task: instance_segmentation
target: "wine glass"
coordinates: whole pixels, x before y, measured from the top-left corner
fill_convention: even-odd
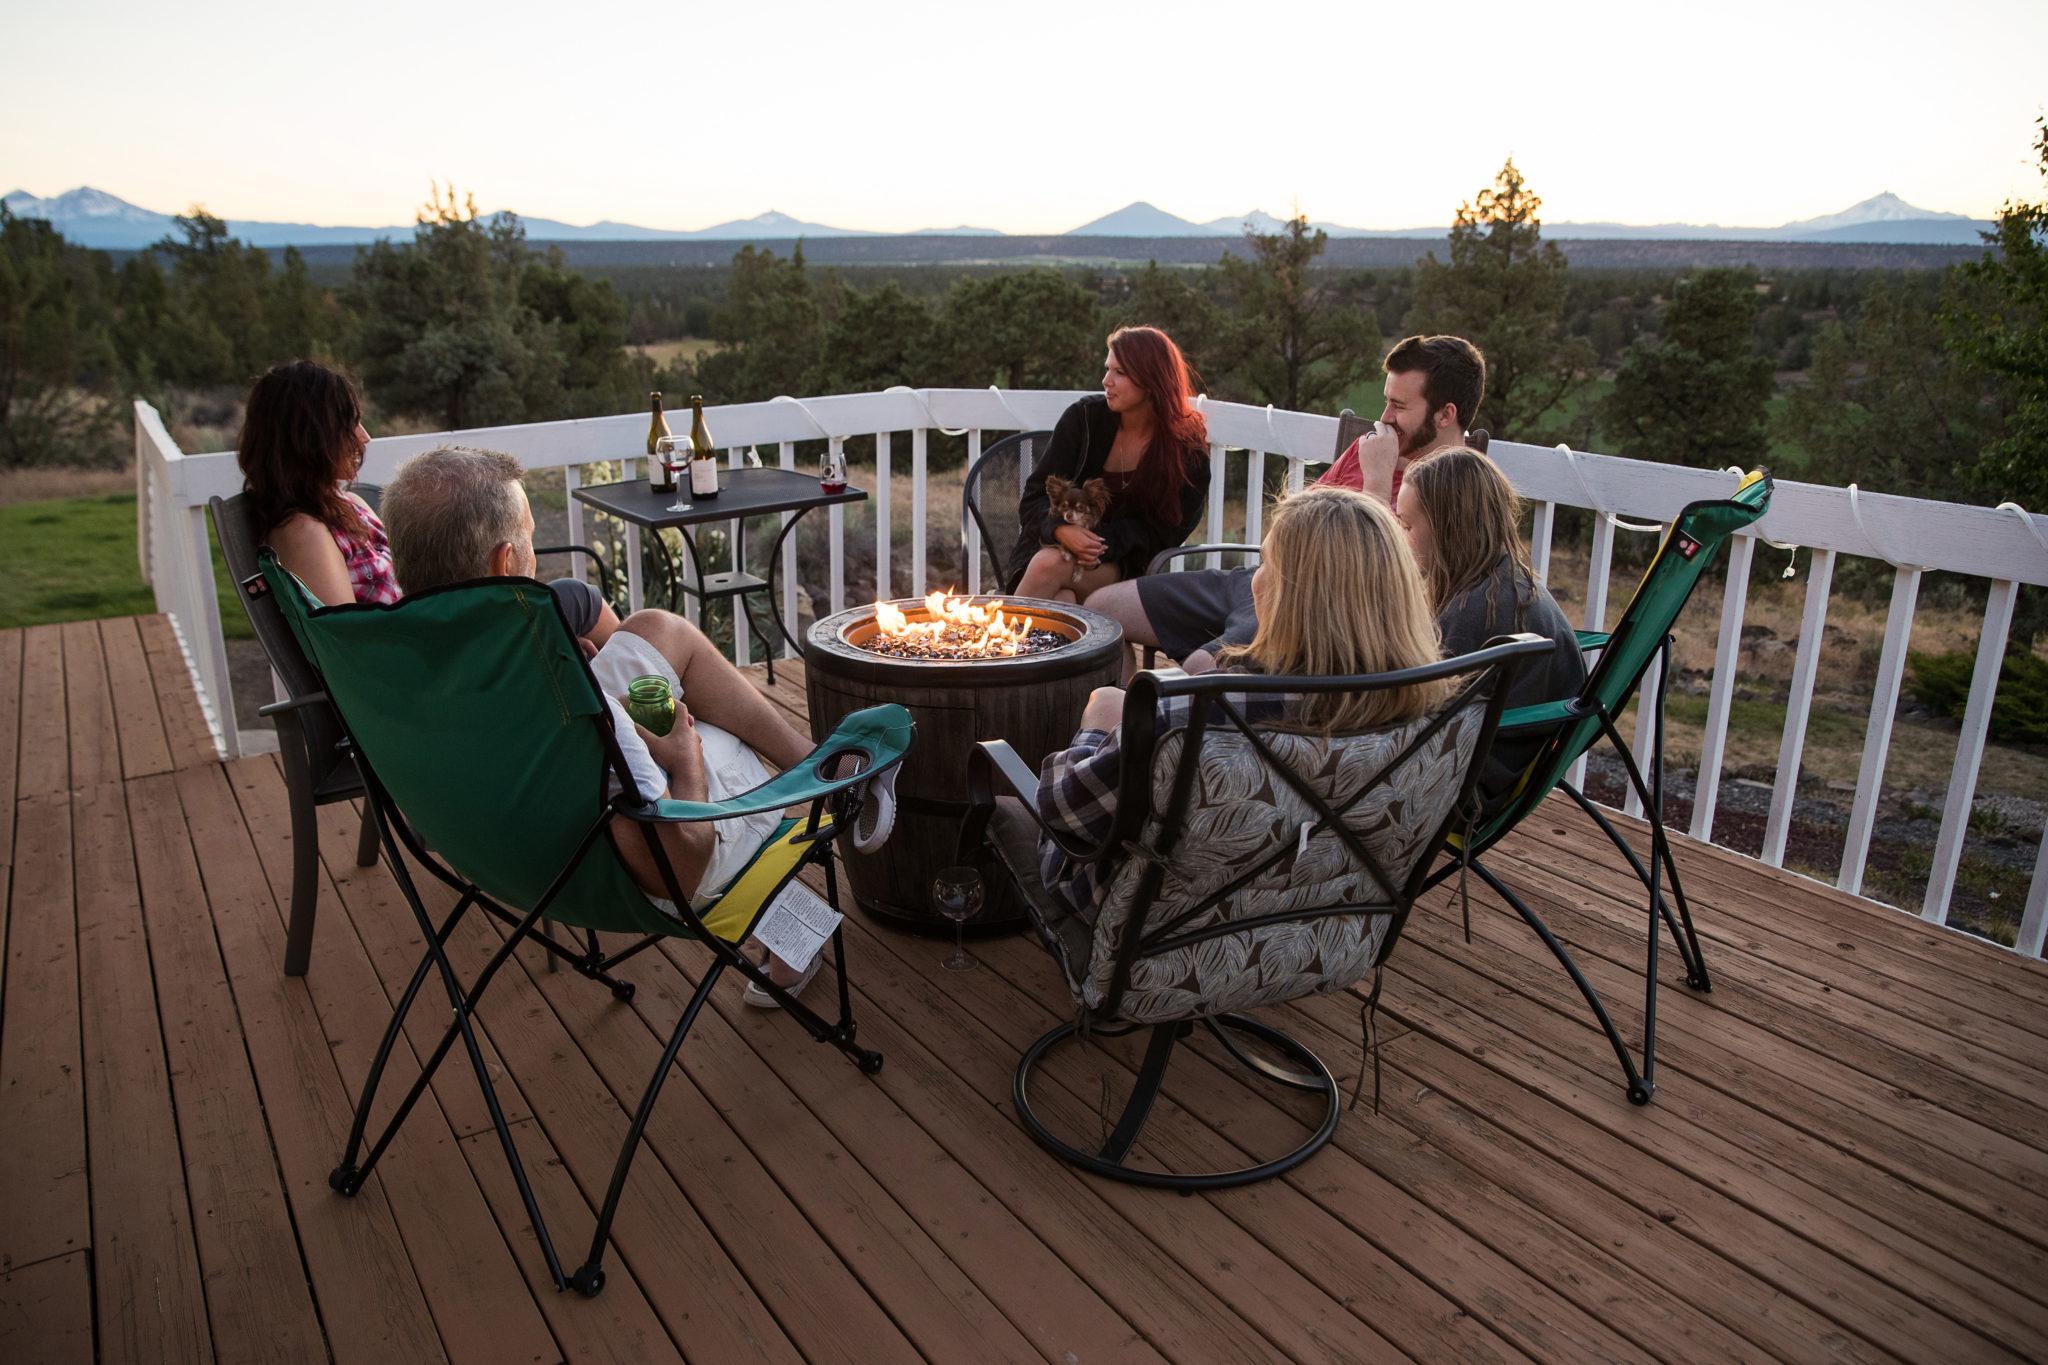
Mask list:
[[[682,500],[688,486],[688,464],[690,447],[688,439],[664,436],[657,439],[653,459],[661,462],[674,472],[676,500],[665,509],[670,512],[686,512],[692,510],[692,504]]]
[[[932,885],[933,899],[941,913],[956,925],[956,944],[953,953],[941,962],[947,970],[965,970],[977,966],[977,960],[964,949],[964,923],[983,906],[984,884],[979,870],[972,865],[955,865],[943,869],[934,875]]]

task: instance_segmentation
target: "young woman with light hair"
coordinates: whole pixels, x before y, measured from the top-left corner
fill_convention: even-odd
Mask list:
[[[1253,581],[1260,626],[1249,644],[1222,652],[1221,669],[1277,675],[1349,676],[1398,671],[1436,662],[1441,654],[1427,589],[1402,529],[1383,504],[1359,492],[1322,485],[1283,499],[1268,522],[1262,559]],[[1045,823],[1083,843],[1101,839],[1114,821],[1121,770],[1120,730],[1125,693],[1107,686],[1092,693],[1072,745],[1045,760],[1036,805]],[[1293,699],[1249,694],[1235,700],[1250,720],[1271,720],[1331,737],[1399,724],[1420,717],[1447,697],[1455,683],[1444,680],[1362,693],[1315,694]],[[1046,886],[1092,924],[1104,870],[1070,862],[1051,838],[1040,843],[1040,871]],[[1161,702],[1161,728],[1186,724],[1191,699],[1184,697]]]
[[[1557,645],[1548,655],[1516,673],[1504,702],[1508,710],[1576,696],[1586,678],[1583,658],[1570,623],[1534,573],[1519,528],[1523,502],[1498,466],[1487,455],[1461,447],[1428,455],[1409,467],[1394,504],[1427,586],[1445,655],[1470,652],[1497,635],[1527,630],[1551,638]],[[1543,736],[1519,737],[1505,731],[1497,739],[1480,782],[1481,795],[1491,805],[1505,797],[1542,744]]]

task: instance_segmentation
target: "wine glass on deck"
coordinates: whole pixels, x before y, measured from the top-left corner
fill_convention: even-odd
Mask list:
[[[980,872],[973,865],[956,865],[944,868],[934,875],[932,885],[933,900],[942,914],[956,925],[956,944],[953,953],[943,960],[942,966],[949,970],[965,970],[977,966],[977,960],[964,949],[964,923],[982,907],[984,900],[984,885]]]
[[[686,512],[692,510],[692,504],[683,500],[688,488],[688,465],[691,447],[688,439],[664,436],[656,440],[654,459],[661,462],[674,473],[676,498],[666,510],[672,512]]]

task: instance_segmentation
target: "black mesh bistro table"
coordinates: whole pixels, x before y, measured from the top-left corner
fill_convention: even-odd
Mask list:
[[[576,488],[573,496],[593,509],[648,530],[679,529],[695,574],[687,581],[660,534],[653,538],[667,572],[670,609],[679,610],[686,593],[706,603],[730,597],[758,629],[752,599],[757,594],[767,595],[767,616],[776,630],[761,632],[765,641],[778,633],[799,651],[803,647],[776,612],[774,591],[783,545],[805,513],[815,508],[866,500],[866,492],[850,485],[836,493],[824,491],[815,475],[780,468],[750,467],[721,469],[719,495],[709,498],[679,492],[656,492],[645,479]],[[707,574],[690,527],[729,521],[735,523],[735,570]],[[745,572],[746,519],[786,512],[796,513],[779,531],[770,552],[766,578]],[[690,504],[688,511],[669,510],[677,500]],[[768,676],[772,682],[774,649],[769,648]]]

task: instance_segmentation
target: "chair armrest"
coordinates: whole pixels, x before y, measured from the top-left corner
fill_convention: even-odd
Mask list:
[[[318,704],[322,705],[330,704],[330,698],[323,690],[302,696],[289,698],[273,702],[260,707],[257,712],[258,717],[268,718],[290,711]]]
[[[985,794],[991,801],[995,795],[1012,795],[1029,803],[1035,803],[1039,779],[1006,740],[991,740],[978,743],[969,758],[970,768],[970,801],[979,805]],[[989,778],[994,778],[1007,790],[995,792]]]
[[[1050,832],[1036,808],[1038,778],[1006,740],[980,741],[969,754],[968,775],[969,811],[962,821],[956,856],[959,863],[973,864],[986,840],[987,828],[999,796],[1015,796],[1042,832]]]
[[[801,762],[751,790],[715,803],[666,799],[649,802],[618,802],[617,811],[641,823],[695,823],[747,815],[775,812],[864,784],[877,774],[901,762],[910,747],[915,727],[908,711],[898,704],[883,704],[850,714]],[[857,774],[829,779],[822,774],[835,758],[851,753],[861,754],[869,760]]]
[[[1514,708],[1503,711],[1497,725],[1498,732],[1541,730],[1555,729],[1581,717],[1576,698]]]
[[[606,561],[598,551],[588,546],[577,544],[567,544],[554,546],[536,546],[534,552],[536,556],[551,554],[582,554],[590,558],[597,567],[601,594],[609,600],[611,593],[611,573]]]
[[[1162,572],[1165,566],[1177,559],[1202,554],[1217,552],[1233,552],[1257,555],[1262,551],[1260,545],[1241,543],[1209,543],[1200,545],[1174,547],[1163,551],[1153,557],[1146,569],[1147,574]]]
[[[1578,647],[1582,652],[1605,647],[1611,639],[1611,633],[1599,631],[1579,630],[1575,632]]]

